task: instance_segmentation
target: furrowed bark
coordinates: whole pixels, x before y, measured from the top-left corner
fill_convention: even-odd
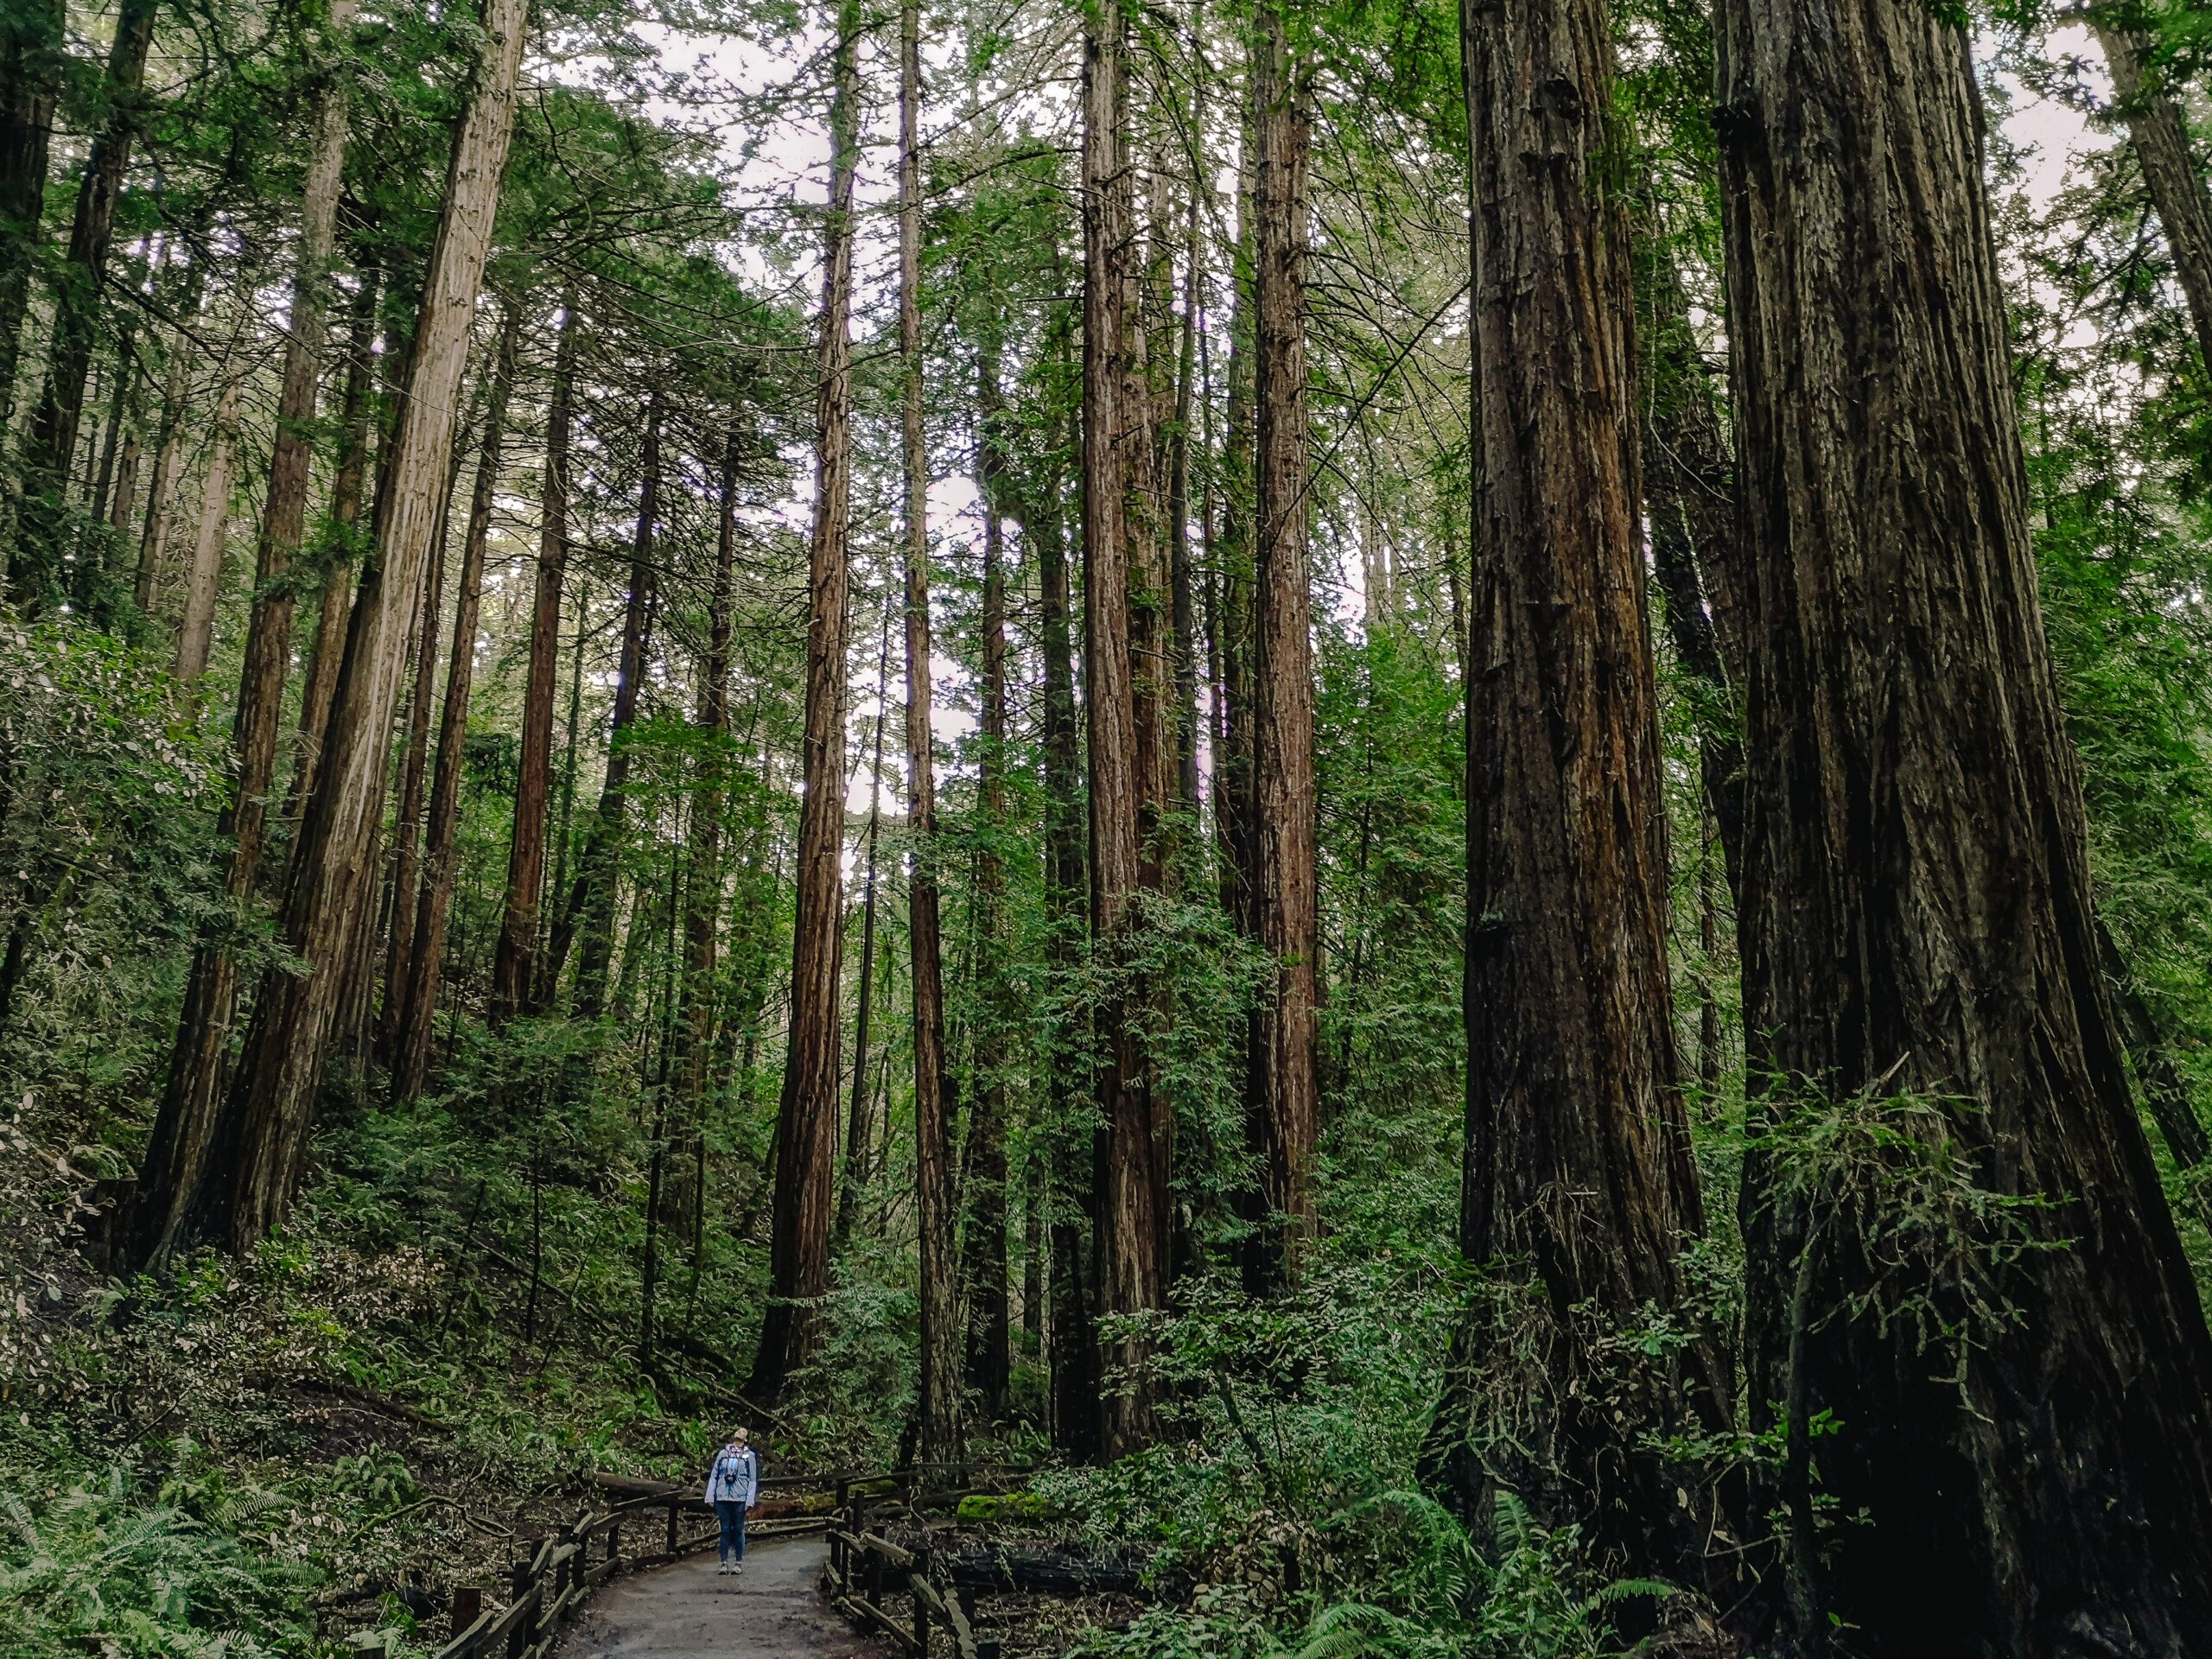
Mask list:
[[[899,330],[903,360],[902,434],[904,481],[906,715],[909,831],[912,842],[909,897],[912,1045],[913,1052],[921,1346],[917,1454],[925,1462],[954,1459],[963,1441],[962,1357],[954,1239],[951,1125],[957,1113],[957,1090],[945,1042],[933,743],[926,454],[919,296],[921,238],[919,0],[902,0],[900,16],[899,178]]]
[[[1820,1494],[1856,1522],[1820,1530],[1796,1555],[1800,1590],[1776,1616],[1781,1640],[1817,1643],[1841,1620],[1853,1651],[1872,1659],[1937,1652],[2044,1656],[2189,1654],[2211,1627],[2212,1338],[2132,1098],[2096,933],[2079,766],[2065,732],[2042,620],[1970,44],[1962,28],[1910,0],[1720,0],[1719,116],[1738,457],[1758,555],[1747,597],[1749,798],[1741,929],[1750,1074],[1771,1079],[1743,1188],[1749,1395],[1764,1428],[1790,1401],[1785,1428],[1833,1413],[1816,1453]],[[1899,1110],[1904,1096],[1947,1160],[1992,1195],[1936,1237],[1899,1209],[1901,1147],[1873,1185],[1792,1146],[1803,1113]]]
[[[0,16],[0,429],[12,416],[23,325],[29,305],[35,249],[41,238],[53,124],[59,102],[65,54],[66,10],[61,0],[25,0]]]
[[[219,829],[232,842],[226,878],[226,899],[242,912],[257,892],[277,755],[294,605],[291,567],[303,533],[312,457],[312,421],[323,346],[326,300],[346,133],[346,83],[333,68],[317,98],[313,146],[304,181],[298,262],[294,277],[269,482],[257,546],[255,589],[232,737],[237,772],[233,796]],[[238,966],[219,941],[209,940],[196,949],[163,1096],[140,1173],[131,1255],[139,1268],[162,1258],[176,1243],[192,1211],[214,1127],[238,995]],[[332,0],[325,22],[327,47],[341,48],[355,13],[353,0]]]
[[[227,362],[221,372],[222,380],[203,477],[198,531],[185,587],[184,601],[176,633],[172,668],[174,677],[194,696],[211,656],[213,619],[219,599],[233,487],[240,374]]]
[[[460,569],[434,779],[424,837],[421,887],[404,979],[392,988],[398,1004],[393,1052],[392,1096],[402,1104],[419,1096],[427,1077],[448,919],[457,873],[456,840],[485,553],[500,467],[506,415],[519,353],[521,314],[518,303],[508,300],[486,414]],[[397,901],[406,905],[411,896],[402,888]]]
[[[506,893],[494,968],[493,1008],[495,1021],[509,1020],[526,1009],[533,993],[550,808],[554,709],[563,595],[568,555],[568,510],[576,316],[575,295],[563,296],[550,391],[541,499],[541,537],[536,573]]]
[[[2191,135],[2184,110],[2163,84],[2164,70],[2149,70],[2144,43],[2123,19],[2101,8],[2089,11],[2087,18],[2106,58],[2120,118],[2125,124],[2167,244],[2205,363],[2212,369],[2212,198],[2193,156]]]
[[[233,1092],[239,1127],[235,1154],[219,1166],[220,1188],[211,1196],[217,1229],[236,1249],[250,1249],[285,1212],[302,1171],[317,1084],[327,1056],[345,972],[364,936],[375,874],[372,856],[382,810],[393,715],[405,664],[406,611],[420,587],[443,498],[460,385],[510,141],[527,10],[522,0],[486,0],[482,20],[486,45],[454,145],[446,196],[423,294],[404,407],[395,435],[390,511],[379,515],[378,583],[349,641],[349,662],[319,785],[303,827],[282,922],[284,945],[308,971],[273,970],[264,976]]]
[[[1302,67],[1294,62],[1281,9],[1264,5],[1257,14],[1255,52],[1256,315],[1255,691],[1254,713],[1255,931],[1272,974],[1249,1017],[1245,1084],[1247,1134],[1262,1179],[1243,1267],[1247,1287],[1259,1294],[1296,1282],[1301,1244],[1313,1228],[1311,1166],[1319,1125],[1317,1005],[1318,844],[1306,493],[1309,484],[1304,276],[1309,119]]]
[[[1680,1303],[1679,1240],[1701,1228],[1700,1199],[1679,1083],[1666,947],[1669,884],[1655,676],[1642,581],[1633,347],[1625,226],[1607,191],[1614,73],[1605,13],[1597,0],[1467,0],[1460,27],[1472,146],[1472,299],[1476,564],[1467,713],[1468,937],[1465,987],[1469,1066],[1460,1237],[1464,1256],[1490,1272],[1459,1333],[1424,1460],[1427,1479],[1472,1524],[1487,1525],[1490,1492],[1503,1484],[1548,1525],[1578,1524],[1603,1560],[1697,1583],[1704,1547],[1726,1518],[1643,1440],[1726,1422],[1726,1370],[1708,1338],[1676,1354],[1624,1360],[1613,1338],[1625,1325]],[[1511,1446],[1478,1458],[1472,1443],[1498,1395],[1520,1414]]]
[[[852,393],[849,334],[851,299],[853,188],[858,147],[857,41],[861,24],[855,0],[838,0],[831,136],[832,156],[817,391],[817,475],[811,542],[802,816],[798,860],[790,1036],[777,1130],[777,1192],[772,1230],[770,1300],[747,1395],[772,1404],[790,1376],[811,1354],[818,1324],[814,1305],[828,1288],[828,1244],[835,1183],[841,1046],[844,709]]]

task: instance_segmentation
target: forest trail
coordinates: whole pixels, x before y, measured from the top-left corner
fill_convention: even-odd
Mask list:
[[[559,1659],[879,1659],[887,1649],[856,1634],[821,1600],[815,1587],[825,1560],[825,1546],[817,1538],[761,1541],[751,1548],[743,1576],[719,1576],[712,1553],[702,1553],[672,1565],[618,1580],[590,1600],[557,1650]]]

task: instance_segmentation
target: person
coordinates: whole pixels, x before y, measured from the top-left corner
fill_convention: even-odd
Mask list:
[[[718,1574],[742,1573],[745,1552],[745,1519],[758,1497],[759,1464],[757,1454],[749,1445],[749,1430],[741,1426],[733,1430],[729,1440],[716,1455],[706,1481],[706,1497],[717,1516],[721,1528]]]

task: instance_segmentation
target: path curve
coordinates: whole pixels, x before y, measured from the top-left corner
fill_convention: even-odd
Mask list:
[[[556,1651],[559,1659],[883,1659],[887,1648],[859,1636],[821,1599],[816,1587],[826,1558],[826,1544],[817,1537],[759,1541],[752,1545],[742,1576],[719,1576],[711,1550],[658,1569],[618,1579],[589,1600]]]

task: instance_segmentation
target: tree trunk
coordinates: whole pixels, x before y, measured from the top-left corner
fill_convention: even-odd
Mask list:
[[[191,375],[197,343],[181,326],[170,339],[162,416],[157,429],[155,461],[134,588],[134,601],[142,614],[150,614],[175,516],[174,497],[182,453],[185,419],[191,402]],[[175,314],[187,324],[197,319],[205,283],[205,264],[189,259],[175,299]]]
[[[814,1303],[828,1288],[828,1246],[835,1180],[841,1045],[844,712],[852,391],[849,331],[851,302],[853,191],[859,143],[858,38],[862,26],[856,0],[837,0],[831,130],[832,151],[817,391],[817,475],[811,542],[803,773],[804,785],[798,861],[789,1043],[776,1135],[777,1186],[772,1235],[770,1297],[747,1395],[772,1405],[791,1375],[810,1354],[819,1323]]]
[[[20,603],[35,607],[60,582],[66,519],[60,508],[78,441],[87,379],[101,325],[101,300],[115,216],[130,153],[146,117],[142,91],[158,6],[157,0],[122,0],[102,92],[108,119],[91,149],[79,193],[67,264],[57,284],[54,335],[45,387],[29,438],[26,509],[29,520],[17,541],[17,563],[10,569],[10,587]]]
[[[1150,770],[1140,751],[1140,715],[1133,662],[1131,588],[1147,561],[1135,550],[1143,527],[1131,499],[1148,440],[1132,360],[1130,312],[1135,287],[1133,188],[1125,152],[1127,20],[1119,0],[1103,0],[1086,27],[1084,62],[1083,205],[1085,259],[1082,435],[1090,829],[1090,919],[1094,950],[1110,970],[1128,957],[1143,868],[1143,826]],[[1163,1307],[1166,1292],[1167,1135],[1151,1086],[1141,1035],[1142,994],[1127,987],[1112,991],[1096,1014],[1103,1052],[1098,1088],[1104,1141],[1097,1195],[1100,1312],[1129,1316]],[[1153,1382],[1146,1373],[1148,1349],[1140,1338],[1112,1343],[1104,1357],[1125,1375],[1103,1402],[1102,1451],[1116,1458],[1147,1444],[1154,1431]]]
[[[1020,1020],[1006,970],[1005,881],[999,839],[1004,833],[1007,686],[1001,482],[995,425],[1000,404],[995,344],[987,344],[979,364],[977,491],[983,531],[982,614],[982,674],[978,795],[981,830],[976,874],[978,977],[984,1039],[978,1046],[975,1103],[967,1137],[965,1258],[969,1319],[967,1374],[989,1421],[1001,1421],[1008,1407],[1011,1364],[1007,1247],[1007,1053],[1019,1039]]]
[[[2212,1338],[2132,1099],[2096,934],[2078,764],[2065,734],[2042,621],[1969,41],[1944,14],[1900,0],[1725,0],[1718,8],[1719,118],[1738,456],[1757,556],[1747,600],[1749,804],[1740,926],[1751,1075],[1770,1080],[1743,1187],[1750,1400],[1802,1444],[1819,1420],[1818,1496],[1850,1523],[1799,1530],[1789,1635],[1813,1644],[1839,1619],[1860,1655],[2188,1654],[2211,1627]],[[1907,1124],[1915,1136],[1864,1166],[1796,1149],[1839,1114]],[[1993,1198],[1926,1211],[1969,1179]]]
[[[2195,162],[2188,119],[2178,100],[2164,88],[2163,70],[2146,78],[2144,44],[2124,19],[2100,9],[2088,13],[2088,20],[2107,60],[2119,109],[2158,218],[2206,365],[2212,369],[2212,200]]]
[[[919,0],[902,0],[900,19],[899,182],[899,330],[903,360],[902,434],[904,474],[906,727],[912,863],[909,878],[912,1044],[914,1060],[921,1353],[917,1454],[925,1462],[957,1458],[963,1437],[961,1407],[963,1334],[959,1325],[950,1157],[951,1126],[958,1109],[945,1039],[940,929],[931,683],[929,550],[926,517],[928,480],[919,296],[922,214],[918,123],[921,98]]]
[[[631,757],[627,740],[637,718],[658,595],[654,544],[659,506],[662,404],[658,390],[648,396],[642,456],[642,477],[607,765],[595,818],[578,865],[576,879],[549,947],[549,974],[557,983],[573,938],[579,944],[574,1006],[579,1016],[594,1019],[605,1010],[607,977],[612,963],[622,842],[627,833],[627,801]]]
[[[303,531],[312,455],[310,429],[322,356],[325,305],[346,131],[346,84],[341,74],[331,73],[317,99],[314,142],[304,181],[298,264],[295,271],[268,489],[257,551],[256,581],[232,740],[237,762],[236,789],[219,830],[232,842],[225,887],[229,905],[244,911],[258,888],[290,647],[293,601],[289,574]],[[143,1268],[168,1254],[188,1224],[213,1131],[239,988],[237,964],[215,940],[196,949],[164,1093],[140,1173],[131,1255]],[[326,46],[344,52],[355,10],[353,0],[333,0],[325,18]]]
[[[318,1080],[327,1054],[345,970],[362,938],[375,877],[371,855],[380,821],[395,702],[405,665],[406,608],[420,588],[443,499],[459,389],[510,141],[527,10],[522,0],[487,0],[482,21],[486,46],[458,132],[410,358],[408,394],[393,440],[391,504],[379,525],[378,584],[349,645],[349,660],[317,791],[303,827],[282,924],[285,948],[308,971],[273,969],[264,976],[234,1091],[237,1151],[213,1198],[213,1211],[233,1249],[249,1249],[286,1211],[302,1170]]]
[[[1096,1219],[1096,1160],[1088,1111],[1077,1103],[1073,1071],[1091,1037],[1079,1014],[1056,1027],[1046,1065],[1046,1133],[1039,1137],[1050,1178],[1046,1183],[1051,1432],[1055,1449],[1073,1462],[1095,1457],[1102,1432],[1095,1322],[1096,1288],[1086,1232]],[[1021,499],[1023,539],[1035,547],[1039,566],[1045,798],[1044,881],[1050,925],[1047,949],[1055,972],[1074,973],[1086,915],[1086,864],[1065,509],[1058,464],[1049,460],[1041,482]],[[1056,366],[1065,371],[1071,348],[1072,315],[1063,308],[1047,330]],[[1065,450],[1064,418],[1053,410],[1046,454],[1055,458]]]
[[[346,373],[339,414],[339,449],[330,500],[327,560],[321,581],[316,634],[302,688],[297,725],[298,746],[286,817],[297,823],[312,791],[342,664],[353,587],[349,573],[353,562],[369,448],[370,397],[378,283],[373,269],[363,270],[350,319]]]
[[[52,131],[66,60],[66,9],[60,0],[25,0],[0,19],[0,429],[6,429],[12,415],[23,323],[28,311],[33,265],[41,239]]]
[[[227,361],[221,371],[222,385],[216,410],[202,485],[199,527],[175,645],[173,674],[194,696],[211,656],[213,619],[219,599],[234,480],[233,470],[241,374]]]
[[[1642,581],[1629,272],[1624,224],[1601,187],[1614,142],[1611,41],[1598,0],[1509,0],[1462,8],[1462,41],[1472,149],[1474,664],[1467,685],[1468,930],[1465,988],[1469,1071],[1460,1232],[1464,1257],[1492,1274],[1459,1331],[1425,1458],[1427,1477],[1471,1523],[1486,1524],[1491,1488],[1514,1490],[1546,1525],[1577,1524],[1609,1563],[1697,1582],[1702,1549],[1725,1519],[1646,1440],[1726,1424],[1726,1373],[1709,1339],[1646,1360],[1618,1336],[1680,1300],[1679,1241],[1701,1228],[1701,1206],[1679,1081],[1666,949],[1669,884],[1655,677]],[[1502,1394],[1519,1414],[1511,1447],[1482,1457],[1473,1445]]]
[[[574,294],[564,295],[550,398],[541,501],[541,540],[537,566],[506,894],[494,967],[493,1011],[495,1022],[514,1018],[530,1004],[535,976],[539,911],[543,887],[550,793],[553,717],[563,594],[568,554],[568,510],[576,314]]]
[[[1248,1140],[1260,1172],[1258,1224],[1246,1244],[1245,1282],[1257,1294],[1297,1281],[1300,1249],[1313,1226],[1311,1167],[1319,1126],[1317,1015],[1318,841],[1306,494],[1309,482],[1304,276],[1309,119],[1302,67],[1294,63],[1281,10],[1270,5],[1259,11],[1253,69],[1257,156],[1255,183],[1257,485],[1255,555],[1256,674],[1254,739],[1255,828],[1255,933],[1272,973],[1250,1014],[1245,1084]]]
[[[481,581],[492,512],[499,474],[506,414],[519,354],[521,312],[518,302],[506,300],[501,339],[488,400],[460,569],[445,690],[423,847],[422,878],[410,957],[390,993],[398,1002],[393,1049],[392,1098],[404,1104],[419,1096],[427,1076],[448,923],[457,873],[455,839],[459,826],[468,713],[476,650]],[[402,887],[397,902],[410,904],[411,896]]]
[[[883,744],[887,709],[887,668],[891,607],[887,602],[883,608],[876,690],[877,708],[870,773],[871,788],[864,866],[861,957],[858,988],[853,1085],[838,1207],[833,1230],[833,1244],[840,1249],[850,1236],[861,1195],[869,1176],[869,1152],[873,1140],[868,1069],[872,1020],[877,930],[878,869]]]
[[[1189,538],[1189,497],[1191,430],[1202,270],[1199,238],[1200,191],[1192,188],[1186,209],[1185,246],[1185,286],[1179,315],[1173,414],[1168,440],[1166,505],[1175,699],[1173,721],[1178,762],[1177,798],[1179,810],[1194,817],[1198,810],[1197,672],[1197,620]]]

